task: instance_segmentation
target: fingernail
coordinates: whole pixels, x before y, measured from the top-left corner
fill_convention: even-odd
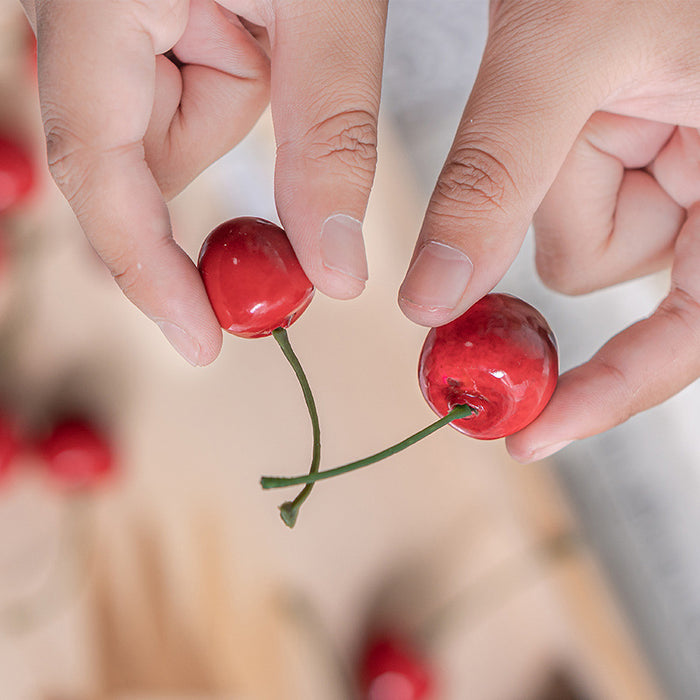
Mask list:
[[[473,265],[468,256],[461,251],[449,245],[435,241],[428,241],[420,250],[408,273],[400,291],[400,298],[414,306],[426,309],[453,309],[463,297],[473,270]]]
[[[156,323],[172,346],[179,354],[193,366],[199,366],[201,349],[199,343],[189,334],[179,326],[168,321],[156,321]]]
[[[321,256],[324,266],[329,269],[365,283],[368,278],[368,268],[362,234],[362,225],[360,221],[344,214],[337,214],[326,219],[322,226],[320,246]]]
[[[562,449],[573,442],[572,439],[551,444],[544,447],[533,450],[530,456],[530,461],[537,461],[550,456]]]

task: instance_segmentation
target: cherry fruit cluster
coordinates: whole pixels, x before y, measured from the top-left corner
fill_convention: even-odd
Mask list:
[[[315,403],[300,363],[291,349],[286,330],[310,304],[315,289],[304,272],[284,231],[273,223],[258,218],[242,217],[225,222],[213,230],[205,240],[199,256],[199,269],[216,316],[224,330],[244,338],[256,338],[271,335],[277,340],[299,379],[312,422],[314,450],[309,473],[298,477],[262,477],[263,488],[305,485],[298,497],[280,506],[283,521],[290,527],[294,525],[300,508],[315,482],[363,467],[395,454],[447,424],[472,437],[489,440],[505,437],[522,429],[539,415],[553,394],[558,379],[558,356],[555,338],[544,317],[529,304],[511,295],[494,293],[485,296],[454,321],[429,331],[420,355],[418,372],[420,388],[428,404],[441,417],[436,422],[399,443],[366,458],[328,470],[320,471],[320,434]]]

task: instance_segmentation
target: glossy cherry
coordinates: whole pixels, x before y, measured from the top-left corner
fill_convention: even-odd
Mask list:
[[[23,200],[33,188],[35,176],[33,163],[31,157],[27,151],[13,140],[0,134],[0,213],[4,212]]]
[[[37,443],[36,450],[50,475],[61,485],[71,488],[91,487],[101,483],[114,472],[115,464],[113,447],[107,437],[93,423],[81,418],[67,418],[55,424],[49,434]]]
[[[199,269],[209,298],[221,326],[230,333],[245,338],[253,338],[269,335],[277,328],[288,328],[310,304],[315,289],[304,272],[283,229],[268,221],[252,217],[242,217],[227,221],[216,227],[205,240],[199,255]]]
[[[361,655],[359,673],[363,697],[367,700],[424,700],[435,690],[434,673],[428,662],[409,641],[397,635],[382,633],[372,637]]]
[[[538,416],[554,392],[558,376],[558,356],[555,338],[544,317],[529,304],[511,295],[493,293],[485,296],[453,322],[430,330],[423,346],[419,363],[419,383],[425,399],[438,415],[446,415],[454,406],[466,404],[477,410],[475,414],[451,423],[457,430],[475,438],[494,439],[506,436],[521,430]]]

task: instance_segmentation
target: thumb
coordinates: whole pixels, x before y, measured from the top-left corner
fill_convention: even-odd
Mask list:
[[[594,27],[590,26],[591,36],[581,36],[581,19],[557,12],[557,3],[504,3],[492,13],[492,23],[479,72],[449,153],[428,206],[427,211],[408,272],[399,292],[399,303],[406,316],[420,324],[434,327],[451,321],[496,285],[516,256],[533,215],[550,186],[582,127],[604,98],[601,88],[604,69],[594,49]]]

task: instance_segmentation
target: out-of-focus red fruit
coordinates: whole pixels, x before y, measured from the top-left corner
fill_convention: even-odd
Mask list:
[[[372,637],[365,648],[360,660],[359,677],[364,700],[425,700],[434,690],[434,673],[429,663],[409,641],[391,634],[380,634]]]
[[[20,144],[6,136],[0,134],[0,213],[5,212],[26,198],[33,188],[35,180],[34,164],[31,156]]]
[[[73,488],[89,488],[100,484],[114,472],[115,466],[114,450],[110,442],[102,432],[87,420],[76,418],[70,418],[57,423],[48,435],[36,445],[37,453],[44,462],[46,469],[57,482],[66,487]]]

